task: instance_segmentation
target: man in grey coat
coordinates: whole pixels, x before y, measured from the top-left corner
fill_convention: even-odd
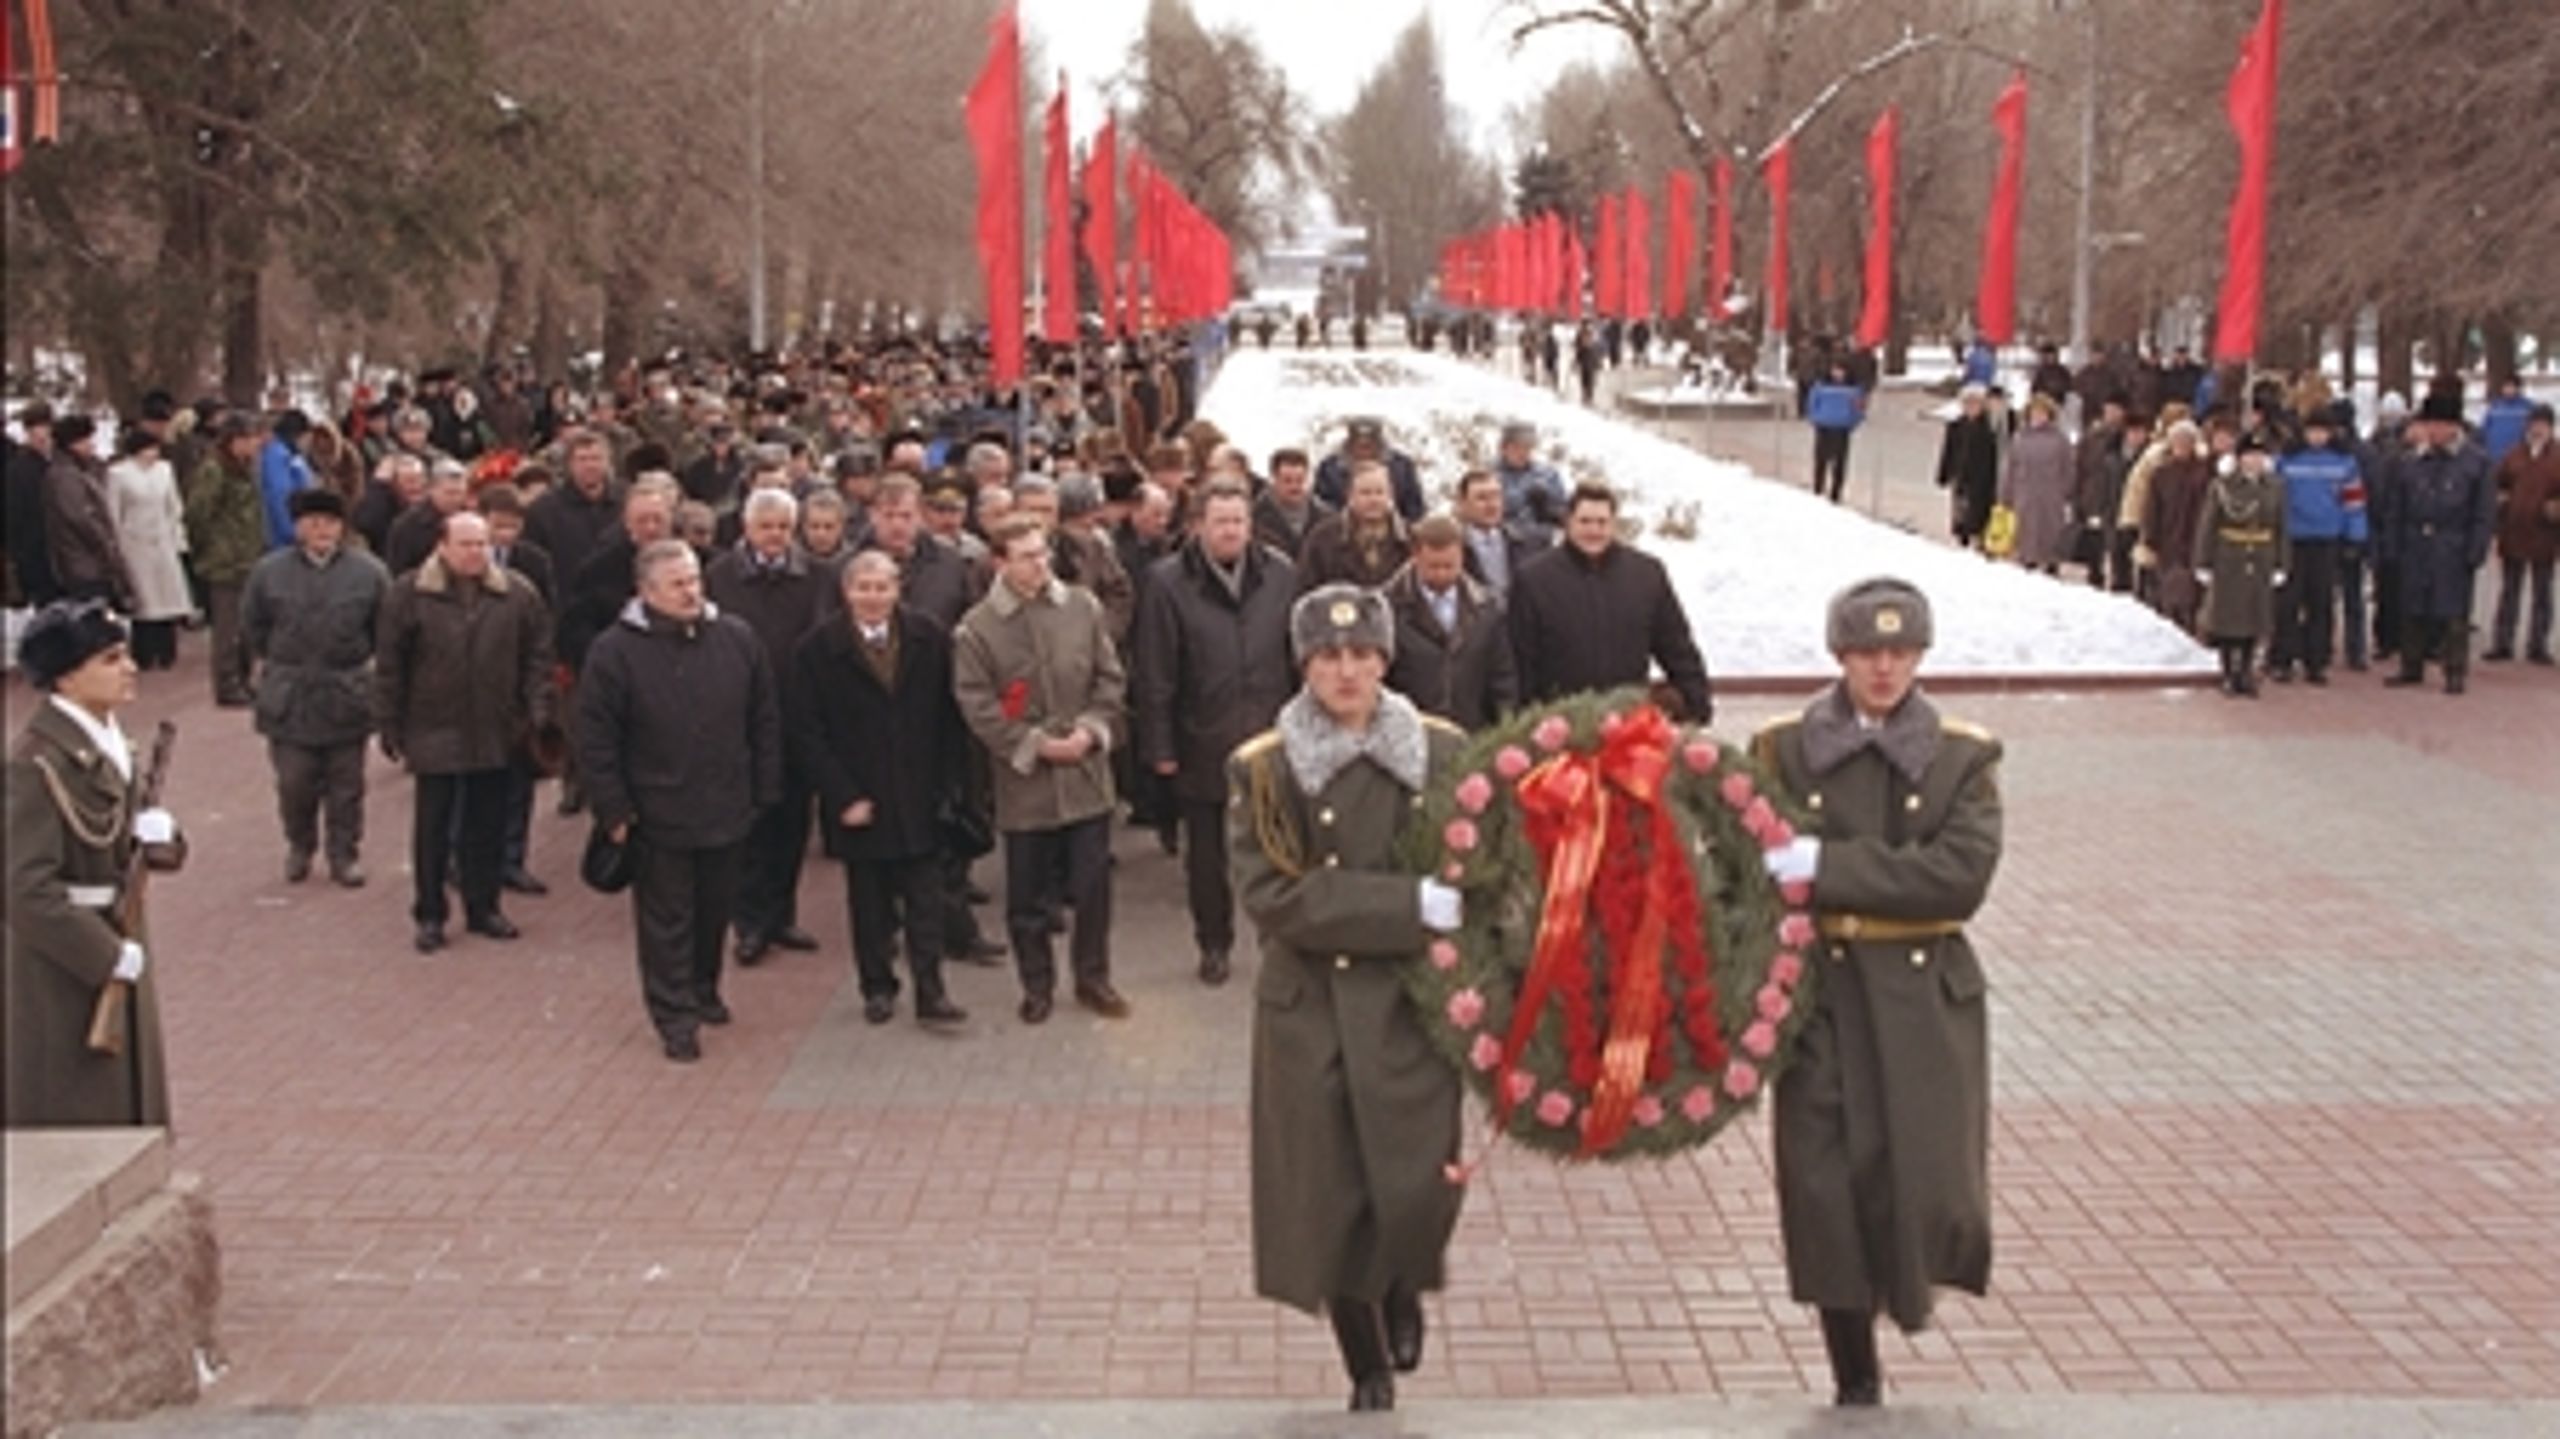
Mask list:
[[[364,819],[364,748],[372,729],[372,676],[379,610],[389,594],[390,576],[378,559],[343,546],[347,502],[332,489],[299,489],[288,499],[295,543],[263,556],[246,583],[241,602],[243,640],[258,671],[253,712],[257,728],[269,741],[287,850],[284,872],[289,883],[307,879],[325,820],[329,874],[340,886],[359,887],[366,881],[359,859]]]

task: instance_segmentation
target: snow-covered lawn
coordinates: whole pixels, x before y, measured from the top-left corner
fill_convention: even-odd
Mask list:
[[[1996,564],[1822,502],[1797,486],[1774,483],[1477,366],[1432,353],[1294,355],[1243,351],[1231,357],[1205,399],[1204,412],[1260,464],[1273,448],[1297,444],[1318,455],[1338,445],[1345,421],[1366,414],[1384,421],[1393,444],[1415,457],[1435,504],[1442,503],[1467,464],[1491,462],[1499,425],[1513,419],[1538,425],[1542,450],[1567,478],[1601,477],[1627,496],[1626,511],[1645,526],[1639,542],[1670,566],[1713,674],[1741,677],[1819,677],[1834,671],[1822,639],[1828,598],[1858,578],[1893,573],[1918,585],[1933,598],[1938,634],[1927,672],[1971,676],[2182,676],[2212,672],[2213,660],[2200,645],[2132,600]],[[1696,539],[1665,538],[1658,527],[1675,508],[1696,510]]]

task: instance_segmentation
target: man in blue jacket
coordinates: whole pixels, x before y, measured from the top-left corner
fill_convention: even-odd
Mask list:
[[[2489,464],[2493,470],[2503,460],[2505,453],[2523,438],[2531,417],[2533,404],[2522,392],[2520,378],[2510,374],[2499,382],[2497,393],[2486,406],[2479,428],[2479,438]]]
[[[2287,531],[2292,549],[2277,598],[2277,631],[2268,671],[2277,682],[2290,682],[2298,663],[2310,685],[2325,685],[2332,654],[2342,549],[2363,547],[2369,537],[2365,486],[2355,455],[2332,442],[2337,436],[2333,416],[2323,409],[2304,418],[2304,446],[2286,455],[2277,465],[2287,496]]]
[[[1846,474],[1851,435],[1862,420],[1866,401],[1864,392],[1851,381],[1846,361],[1837,357],[1830,362],[1823,377],[1810,388],[1805,401],[1805,415],[1815,432],[1813,488],[1817,495],[1826,494],[1825,477],[1829,478],[1827,496],[1836,504],[1841,501]]]
[[[269,438],[261,452],[259,464],[260,482],[268,550],[277,550],[295,543],[295,528],[290,506],[291,495],[312,485],[312,471],[300,447],[311,426],[308,417],[297,409],[287,409],[276,419]]]

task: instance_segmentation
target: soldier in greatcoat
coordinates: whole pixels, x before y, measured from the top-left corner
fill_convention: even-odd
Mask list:
[[[1809,955],[1814,1009],[1775,1092],[1775,1150],[1781,1226],[1793,1298],[1818,1307],[1840,1406],[1877,1405],[1883,1392],[1873,1324],[1880,1312],[1911,1333],[1928,1324],[1936,1285],[1984,1293],[1991,1259],[1987,1158],[1989,1090],[1984,974],[1963,930],[1986,896],[2002,849],[1997,740],[1979,729],[1943,718],[1913,681],[1933,629],[1927,599],[1903,581],[1877,578],[1852,587],[1832,602],[1827,635],[1843,675],[1799,716],[1778,720],[1755,737],[1753,753],[1787,795],[1816,817],[1810,831],[1768,859],[1778,881],[1809,883],[1821,944]]]
[[[1398,972],[1419,959],[1432,931],[1456,930],[1462,917],[1458,891],[1404,871],[1395,851],[1430,779],[1451,764],[1464,735],[1383,686],[1394,645],[1394,620],[1382,596],[1344,584],[1313,590],[1293,606],[1291,632],[1304,683],[1268,732],[1242,743],[1228,762],[1230,851],[1239,899],[1262,940],[1252,1058],[1252,1193],[1257,1292],[1302,1310],[1328,1312],[1353,1386],[1352,1410],[1392,1409],[1395,1373],[1419,1367],[1424,1332],[1420,1293],[1439,1288],[1462,1193],[1444,1172],[1459,1152],[1459,1076],[1430,1045]]]
[[[127,925],[122,887],[134,846],[144,845],[151,868],[175,870],[185,852],[166,809],[135,809],[140,757],[116,720],[116,711],[133,699],[135,672],[125,626],[100,599],[56,601],[33,617],[21,642],[20,667],[44,695],[9,754],[6,776],[8,869],[6,962],[5,1119],[7,1127],[167,1125],[170,1112],[148,937],[138,919]],[[103,1053],[87,1043],[101,990],[119,980],[130,984],[118,1054]]]

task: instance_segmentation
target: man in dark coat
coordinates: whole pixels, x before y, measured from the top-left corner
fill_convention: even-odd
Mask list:
[[[1375,461],[1363,461],[1352,470],[1342,511],[1319,522],[1310,533],[1298,557],[1297,576],[1302,591],[1337,581],[1375,589],[1402,566],[1411,553],[1404,521],[1393,508],[1388,467]]]
[[[44,538],[54,581],[66,597],[106,599],[120,611],[130,608],[130,584],[102,465],[92,453],[96,423],[84,415],[69,415],[56,422],[53,432],[53,451],[44,480]]]
[[[930,619],[900,604],[898,565],[882,551],[854,555],[842,573],[843,615],[806,633],[794,650],[786,703],[792,760],[816,792],[826,851],[844,864],[855,961],[867,1022],[880,1025],[894,1016],[899,984],[891,963],[893,938],[900,934],[915,987],[915,1017],[926,1026],[956,1025],[968,1017],[948,996],[943,983],[944,868],[938,814],[945,795],[958,781],[969,741],[954,698],[949,635]]]
[[[1525,564],[1506,601],[1523,703],[1539,703],[1581,692],[1648,684],[1654,664],[1659,663],[1687,722],[1704,726],[1713,720],[1708,671],[1662,562],[1617,540],[1617,496],[1603,484],[1587,483],[1576,488],[1568,510],[1566,542]]]
[[[1412,458],[1387,446],[1382,422],[1373,418],[1352,419],[1342,447],[1325,459],[1315,472],[1314,494],[1335,509],[1346,508],[1353,469],[1365,463],[1384,465],[1392,481],[1394,509],[1407,524],[1421,516],[1429,506]]]
[[[440,547],[447,517],[470,509],[471,495],[469,472],[457,461],[442,458],[431,469],[422,499],[399,513],[390,526],[381,557],[396,579],[407,575],[425,563]]]
[[[1467,574],[1462,526],[1448,515],[1428,516],[1413,528],[1413,558],[1383,587],[1396,623],[1396,652],[1386,683],[1430,713],[1470,731],[1485,727],[1516,705],[1520,694],[1503,601],[1490,589]]]
[[[636,590],[634,563],[639,549],[673,534],[675,509],[681,493],[672,481],[650,480],[634,483],[623,496],[621,532],[583,552],[581,561],[559,571],[569,578],[559,607],[555,643],[560,658],[575,672],[582,671],[588,648],[599,635],[612,626]],[[564,563],[560,554],[545,543],[557,566]],[[537,518],[550,494],[531,507]],[[528,534],[537,529],[529,516]]]
[[[1460,479],[1455,515],[1462,528],[1465,572],[1499,599],[1506,594],[1528,559],[1553,547],[1555,531],[1552,527],[1542,528],[1505,518],[1507,500],[1501,479],[1494,471],[1469,469]]]
[[[1754,738],[1753,755],[1786,793],[1817,817],[1809,833],[1766,858],[1773,879],[1810,897],[1823,943],[1804,957],[1822,970],[1811,1016],[1775,1092],[1775,1151],[1781,1228],[1793,1298],[1818,1307],[1840,1406],[1874,1406],[1883,1395],[1873,1327],[1880,1311],[1909,1333],[1928,1325],[1937,1284],[1982,1294],[1989,1279],[1991,1206],[1988,1191],[1989,1076],[1985,976],[1963,929],[1986,898],[2002,850],[1997,740],[1979,729],[1942,718],[1913,682],[1932,630],[1927,600],[1901,580],[1876,579],[1852,587],[1832,603],[1827,632],[1843,676],[1800,715],[1776,721]]]
[[[374,715],[384,755],[411,770],[416,786],[412,843],[414,945],[419,953],[433,953],[445,945],[446,877],[457,850],[466,927],[471,934],[511,941],[520,932],[499,908],[510,769],[548,712],[552,696],[548,612],[529,584],[493,561],[487,519],[466,509],[447,518],[436,550],[418,569],[396,581],[382,609],[375,663]]]
[[[26,439],[8,451],[6,475],[6,540],[11,572],[21,600],[28,606],[41,606],[58,597],[60,589],[54,575],[46,540],[45,505],[46,476],[53,450],[51,406],[36,400],[20,411],[18,421]]]
[[[529,506],[526,534],[548,554],[562,583],[573,583],[591,554],[613,530],[618,513],[618,500],[611,491],[612,461],[608,440],[593,431],[578,431],[562,442],[565,483],[554,485]],[[563,660],[571,659],[563,646]]]
[[[2378,517],[2377,538],[2383,557],[2397,565],[2401,622],[2399,670],[2384,681],[2395,688],[2421,684],[2429,657],[2441,662],[2447,694],[2464,693],[2470,657],[2470,623],[2477,572],[2489,556],[2498,513],[2494,477],[2484,452],[2465,435],[2458,393],[2430,393],[2406,433],[2406,446],[2393,462],[2394,477],[2381,491],[2387,510]]]
[[[1304,451],[1292,447],[1275,451],[1269,461],[1269,484],[1253,503],[1253,525],[1255,541],[1295,560],[1302,552],[1307,536],[1319,522],[1334,512],[1334,507],[1312,494],[1309,461]]]
[[[366,881],[359,860],[364,818],[364,748],[372,727],[371,672],[379,612],[392,582],[377,559],[344,546],[346,502],[334,490],[311,488],[290,497],[295,544],[267,554],[251,573],[241,601],[243,642],[259,670],[253,684],[255,725],[268,740],[287,848],[284,878],[297,884],[308,876],[325,824],[330,876],[343,887],[358,887]]]
[[[719,992],[723,950],[744,844],[758,810],[780,799],[783,764],[779,692],[763,647],[745,623],[719,614],[703,598],[698,559],[682,541],[660,539],[643,548],[634,561],[638,592],[592,650],[580,680],[577,744],[596,824],[616,843],[637,843],[637,868],[631,888],[644,1002],[668,1060],[685,1063],[700,1059],[699,1026],[726,1024],[732,1017]]]
[[[2552,665],[2555,560],[2560,558],[2560,448],[2554,448],[2554,409],[2546,403],[2532,406],[2523,438],[2508,450],[2493,474],[2501,508],[2496,535],[2502,575],[2495,612],[2492,647],[2482,658],[2497,661],[2512,658],[2526,590],[2531,589],[2531,618],[2525,629],[2526,657],[2531,664]]]
[[[1946,422],[1936,472],[1937,486],[1950,492],[1950,530],[1959,547],[1978,548],[1987,529],[1997,496],[2003,464],[2003,438],[1989,404],[1989,393],[1983,386],[1967,385],[1959,393],[1959,415]]]
[[[501,481],[480,490],[475,504],[489,525],[492,564],[524,579],[545,608],[545,654],[557,661],[549,646],[557,627],[550,617],[557,602],[557,576],[550,556],[537,544],[525,537],[525,503],[515,485]],[[509,768],[501,888],[533,896],[548,894],[548,886],[531,872],[529,860],[530,821],[536,783],[541,776],[536,749],[519,750]],[[568,707],[556,664],[544,683],[553,691],[548,711],[553,718],[536,735],[537,744],[557,762],[567,749],[564,721]]]
[[[1138,635],[1137,745],[1142,765],[1171,784],[1188,839],[1185,857],[1187,896],[1203,983],[1222,985],[1229,975],[1234,939],[1234,907],[1225,841],[1226,759],[1237,743],[1267,727],[1289,694],[1288,612],[1297,592],[1294,568],[1286,557],[1253,541],[1250,495],[1241,482],[1221,477],[1202,487],[1197,532],[1175,554],[1158,562],[1148,584]]]
[[[723,612],[743,621],[762,643],[788,708],[791,697],[790,661],[801,639],[817,623],[830,576],[811,565],[792,540],[799,508],[787,490],[767,489],[752,492],[742,506],[743,530],[739,544],[714,560],[705,575],[705,592]],[[797,924],[796,898],[810,827],[811,797],[807,783],[786,754],[780,802],[761,812],[749,837],[735,905],[736,957],[741,966],[756,965],[770,948],[812,952],[817,941]]]

